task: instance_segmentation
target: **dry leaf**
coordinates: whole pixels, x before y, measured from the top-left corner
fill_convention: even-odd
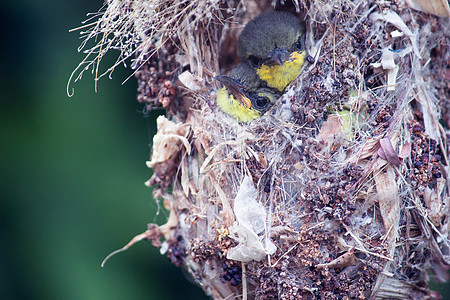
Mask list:
[[[447,0],[406,0],[406,2],[411,8],[428,13],[441,17],[450,17],[450,9],[449,4]]]
[[[441,196],[440,196],[445,186],[445,179],[439,178],[437,181],[436,189],[432,190],[428,186],[424,191],[423,199],[427,207],[428,217],[433,224],[438,228],[442,227],[441,226],[441,219],[445,213],[443,206],[443,202]]]
[[[379,159],[374,166],[374,176],[377,192],[377,199],[379,204],[380,212],[382,216],[385,230],[386,239],[391,246],[394,244],[398,234],[398,230],[400,214],[400,199],[398,193],[398,185],[396,181],[394,168],[388,164],[384,170],[383,168],[384,164]],[[388,247],[393,251],[395,247]],[[394,253],[390,253],[391,256]]]
[[[401,164],[403,161],[403,159],[409,156],[411,152],[411,144],[408,142],[403,145],[399,155],[397,155],[394,149],[390,139],[386,137],[387,138],[383,138],[378,142],[380,143],[380,147],[377,152],[377,153],[382,159],[386,160],[390,163],[397,166]]]
[[[350,248],[349,251],[340,256],[328,263],[323,264],[319,264],[315,267],[320,270],[326,267],[330,269],[333,268],[342,268],[347,266],[354,265],[356,261],[356,258],[354,254],[354,248]]]
[[[193,91],[199,91],[203,89],[204,87],[203,83],[200,77],[194,75],[188,71],[184,72],[178,76],[178,78],[183,85],[189,89]]]
[[[327,121],[323,123],[319,133],[317,137],[320,141],[328,140],[328,139],[332,138],[342,130],[343,122],[342,118],[336,115],[329,115]]]
[[[159,116],[157,119],[157,124],[158,130],[157,134],[153,137],[153,149],[151,161],[148,161],[147,164],[150,167],[154,167],[155,164],[167,161],[173,154],[179,152],[181,148],[180,146],[182,143],[189,154],[191,151],[191,147],[187,139],[189,132],[189,126],[182,124],[177,124],[169,120],[163,116]]]

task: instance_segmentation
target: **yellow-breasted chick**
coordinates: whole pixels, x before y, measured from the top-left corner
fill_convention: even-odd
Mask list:
[[[275,11],[260,15],[248,23],[244,28],[239,38],[238,47],[238,54],[244,61],[248,61],[255,69],[258,76],[263,81],[269,86],[283,92],[288,84],[299,75],[303,66],[306,55],[304,44],[306,27],[296,16],[287,12]]]
[[[213,77],[224,85],[217,93],[217,104],[222,110],[240,122],[249,122],[262,116],[274,103],[281,95],[277,90],[266,86],[259,78],[252,66],[246,62],[242,62],[230,71],[230,76],[218,76]]]

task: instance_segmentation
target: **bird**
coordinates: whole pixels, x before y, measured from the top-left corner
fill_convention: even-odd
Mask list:
[[[247,24],[241,33],[238,42],[238,55],[243,61],[247,61],[252,65],[260,79],[269,87],[277,89],[281,93],[285,90],[286,86],[300,74],[306,58],[305,43],[305,38],[306,26],[294,15],[288,12],[282,11],[275,11],[261,14]]]
[[[263,13],[248,23],[244,28],[238,40],[238,52],[241,62],[231,70],[229,76],[220,75],[213,78],[225,85],[217,93],[217,104],[223,111],[242,123],[249,122],[260,117],[269,110],[284,91],[287,85],[300,74],[306,55],[304,48],[305,26],[297,17],[290,13],[279,11],[275,11],[267,13]]]
[[[245,61],[240,63],[232,69],[229,76],[220,75],[213,78],[221,83],[225,86],[217,91],[217,104],[223,111],[234,118],[239,122],[246,123],[258,118],[270,109],[270,108],[281,95],[279,91],[273,88],[266,86],[259,78],[251,64]]]

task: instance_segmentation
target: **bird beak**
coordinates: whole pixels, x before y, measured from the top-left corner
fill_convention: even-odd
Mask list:
[[[284,62],[290,59],[290,53],[287,49],[283,48],[276,48],[270,52],[265,60],[264,59],[264,64],[271,66],[278,65],[282,66]]]
[[[224,76],[220,75],[221,76],[215,76],[214,79],[218,81],[224,85],[237,100],[241,102],[244,106],[250,109],[251,107],[251,103],[250,99],[246,96],[243,90],[243,86],[238,82],[234,79],[228,76]]]

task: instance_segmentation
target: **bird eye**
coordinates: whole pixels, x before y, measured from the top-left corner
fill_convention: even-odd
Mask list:
[[[256,108],[259,109],[263,109],[267,107],[269,105],[270,101],[267,97],[257,97],[255,103]]]
[[[260,59],[255,56],[251,55],[248,59],[249,61],[252,65],[253,66],[258,66],[260,63]]]
[[[303,49],[303,45],[302,36],[299,36],[299,37],[296,43],[295,42],[295,46],[298,50],[302,50]]]

